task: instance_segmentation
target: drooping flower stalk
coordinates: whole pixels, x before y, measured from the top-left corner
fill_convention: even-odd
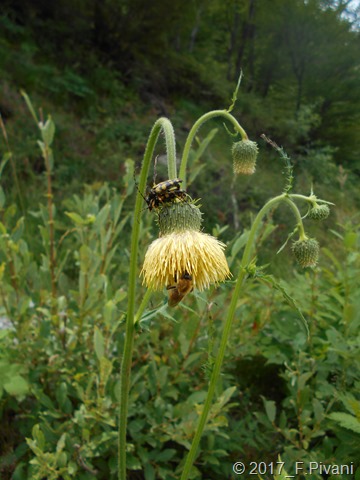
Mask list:
[[[179,173],[180,178],[184,180],[184,187],[186,187],[186,172],[188,159],[192,143],[199,128],[207,121],[214,118],[219,117],[223,117],[231,123],[232,123],[236,132],[240,134],[242,140],[248,140],[248,136],[235,117],[226,110],[215,110],[205,114],[198,119],[194,124],[189,133],[185,144],[182,158]]]
[[[150,133],[144,156],[139,179],[139,190],[136,197],[132,230],[130,260],[129,277],[128,300],[124,349],[122,358],[120,376],[119,428],[118,445],[118,476],[119,480],[126,480],[126,436],[130,374],[133,349],[135,322],[135,294],[137,278],[137,270],[138,248],[140,233],[140,217],[143,201],[143,192],[145,191],[146,181],[154,151],[160,132],[163,131],[165,135],[168,163],[169,176],[176,176],[176,163],[175,142],[173,128],[171,122],[165,118],[160,118],[155,123]]]

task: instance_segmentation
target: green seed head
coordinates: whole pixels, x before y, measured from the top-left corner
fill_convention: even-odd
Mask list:
[[[250,140],[242,140],[233,144],[232,149],[233,163],[234,173],[237,174],[251,175],[255,172],[256,162],[257,157],[258,153],[258,147],[256,143]]]
[[[309,211],[308,216],[308,218],[315,220],[322,220],[326,219],[329,215],[330,213],[330,209],[328,205],[324,204],[318,205],[316,202]]]
[[[299,265],[304,268],[309,267],[315,267],[317,263],[319,254],[319,245],[316,239],[306,238],[306,239],[295,241],[292,245],[292,250]]]

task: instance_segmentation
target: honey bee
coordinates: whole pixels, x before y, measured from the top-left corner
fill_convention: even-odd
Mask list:
[[[173,285],[168,285],[167,288],[169,294],[168,303],[169,307],[174,307],[179,304],[182,299],[189,293],[193,290],[194,286],[192,276],[185,271],[178,280],[176,273],[174,278],[175,284]]]

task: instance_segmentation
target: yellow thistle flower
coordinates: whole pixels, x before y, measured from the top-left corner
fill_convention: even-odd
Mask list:
[[[170,285],[176,284],[177,279],[186,272],[191,276],[195,287],[202,291],[207,288],[213,283],[217,283],[223,281],[230,276],[229,270],[224,253],[226,245],[211,236],[198,231],[190,230],[175,232],[161,237],[152,242],[146,253],[142,271],[144,282],[148,287],[154,290],[160,290]]]
[[[231,276],[224,252],[226,245],[215,238],[200,231],[201,215],[199,208],[192,203],[186,202],[182,203],[177,202],[163,207],[160,212],[158,222],[161,229],[159,238],[152,242],[146,253],[142,270],[143,282],[149,288],[153,290],[162,290],[165,286],[170,292],[169,305],[174,306],[194,287],[201,291],[207,288],[212,284],[216,284],[225,280]],[[170,294],[174,288],[173,298]],[[179,286],[182,279],[183,284]]]

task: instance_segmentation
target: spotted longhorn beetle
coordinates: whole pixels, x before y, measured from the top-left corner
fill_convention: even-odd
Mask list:
[[[187,197],[187,193],[179,187],[182,182],[182,179],[173,179],[161,182],[151,188],[145,200],[148,206],[149,211],[160,207],[160,205],[170,202],[177,198],[182,200]]]

